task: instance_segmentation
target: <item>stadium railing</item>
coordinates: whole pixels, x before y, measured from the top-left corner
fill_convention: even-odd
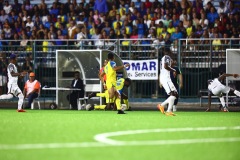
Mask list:
[[[180,96],[183,98],[198,98],[198,90],[206,88],[208,78],[209,79],[218,76],[219,72],[225,69],[226,59],[225,48],[240,48],[240,43],[239,45],[240,38],[237,39],[220,39],[221,41],[228,40],[228,44],[217,46],[212,44],[214,39],[180,39],[177,44],[169,46],[158,43],[153,43],[154,39],[103,39],[99,40],[87,39],[81,40],[80,44],[78,40],[64,40],[64,45],[54,45],[42,46],[42,42],[46,40],[36,40],[32,41],[31,50],[20,50],[21,47],[12,45],[4,45],[0,46],[0,50],[3,54],[2,55],[8,58],[11,53],[14,53],[18,55],[18,66],[21,67],[24,62],[25,56],[29,54],[32,56],[33,67],[39,81],[44,85],[51,86],[55,86],[56,77],[56,73],[55,65],[56,67],[55,50],[60,49],[70,50],[83,49],[107,49],[116,53],[124,60],[137,60],[156,59],[160,60],[164,53],[165,52],[172,52],[174,56],[172,57],[178,61],[178,65],[181,69],[183,76],[183,84],[184,88],[180,90]],[[165,97],[164,91],[158,87],[158,80],[144,81],[133,81],[133,85],[131,87],[131,93],[130,98],[139,98],[144,99]],[[47,91],[45,96],[50,97],[55,95],[55,92],[51,91]],[[3,88],[3,93],[7,92],[6,83]],[[49,44],[53,43],[57,40],[49,40]],[[3,65],[0,61],[0,67],[3,68]],[[0,71],[0,74],[7,74],[4,72]],[[8,44],[11,40],[4,41]],[[22,82],[19,86],[23,87]],[[121,43],[124,41],[129,43]]]

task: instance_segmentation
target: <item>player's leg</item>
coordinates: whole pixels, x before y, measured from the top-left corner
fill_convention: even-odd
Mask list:
[[[5,99],[9,99],[13,98],[13,95],[11,94],[4,94],[0,96],[0,100],[3,99],[1,100]]]
[[[164,108],[168,103],[168,108],[167,112],[168,114],[166,115],[175,115],[172,112],[172,108],[175,100],[176,98],[177,97],[178,97],[177,91],[174,85],[170,79],[164,79],[166,80],[161,80],[162,85],[165,90],[165,92],[169,95],[170,95],[164,102],[158,105],[158,109],[164,114],[165,114]]]
[[[128,96],[126,94],[122,93],[121,96],[122,99],[124,104],[126,105],[126,110],[130,109],[129,108]]]
[[[164,78],[160,77],[161,81],[160,79],[163,88],[164,88],[165,91],[168,96],[168,93],[170,93],[170,90],[168,86],[167,87],[168,83],[167,85],[167,80]],[[166,100],[160,104],[157,105],[157,107],[164,115],[165,113],[164,108],[168,103],[168,98],[166,98]]]
[[[179,96],[177,96],[174,102],[173,107],[173,112],[176,112],[177,110],[177,106],[179,98]],[[178,94],[179,92],[179,88],[178,90],[179,86],[175,86],[177,90]]]
[[[240,92],[237,90],[235,90],[231,88],[230,91],[236,95],[236,96],[240,97]]]
[[[24,96],[22,92],[18,86],[14,86],[15,89],[14,94],[15,96],[19,98],[18,101],[18,110],[16,111],[20,112],[24,112],[26,111],[22,109],[24,98]]]
[[[121,94],[119,92],[115,92],[115,96],[116,98],[115,102],[118,113],[116,114],[124,114],[126,113],[122,110],[121,105]]]
[[[108,90],[109,97],[110,99],[114,98],[117,90],[116,89],[115,87],[116,85],[117,84],[107,83],[106,86]]]
[[[14,94],[13,86],[10,84],[8,84],[8,93],[6,94],[1,95],[0,98],[1,99],[9,99],[13,98]]]
[[[31,105],[34,99],[38,97],[38,94],[36,93],[31,93],[33,94],[29,94],[28,99],[28,103],[27,108],[31,108]]]

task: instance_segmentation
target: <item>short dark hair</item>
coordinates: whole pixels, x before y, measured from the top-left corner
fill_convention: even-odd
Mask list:
[[[75,71],[74,74],[80,74],[80,72],[79,71]]]
[[[125,78],[125,81],[129,83],[130,86],[131,83],[131,79],[129,78]]]
[[[114,54],[111,52],[109,53],[108,54],[108,59],[113,59],[114,58]]]

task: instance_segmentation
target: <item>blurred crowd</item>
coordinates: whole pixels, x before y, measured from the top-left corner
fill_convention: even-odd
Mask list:
[[[129,39],[152,38],[156,40],[150,43],[171,44],[176,40],[183,38],[199,38],[199,41],[193,43],[199,43],[204,38],[239,38],[240,34],[240,16],[239,7],[237,3],[231,0],[223,0],[213,4],[213,0],[165,0],[160,2],[156,0],[154,2],[137,0],[133,1],[129,0],[90,0],[87,2],[84,0],[67,0],[63,1],[56,0],[51,4],[46,4],[44,0],[39,1],[39,4],[32,5],[30,0],[24,0],[22,4],[17,0],[11,3],[6,0],[1,0],[0,7],[1,14],[0,17],[0,40],[22,40],[20,41],[0,41],[0,45],[19,45],[28,51],[31,50],[31,40],[36,40],[40,39],[49,40],[54,39],[53,45],[61,45],[66,44],[66,39],[72,39],[76,40],[73,44],[80,45],[84,43],[83,39],[91,39],[95,40],[104,39]],[[128,45],[129,41],[123,41],[123,45]],[[39,42],[44,46],[48,42]],[[221,41],[215,43],[230,43]],[[100,41],[95,43],[101,43]]]

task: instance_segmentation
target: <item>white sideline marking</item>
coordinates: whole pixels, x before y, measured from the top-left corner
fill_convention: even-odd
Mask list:
[[[70,143],[62,143],[30,144],[14,144],[10,145],[8,144],[0,144],[0,150],[13,150],[34,149],[46,149],[67,148],[77,148],[98,147],[118,146],[122,146],[153,145],[171,145],[184,144],[205,143],[226,142],[238,142],[240,141],[240,137],[217,138],[210,138],[192,139],[188,139],[168,140],[164,140],[142,141],[119,141],[113,140],[107,137],[118,136],[133,134],[139,134],[157,132],[175,132],[196,131],[204,131],[225,130],[239,130],[240,126],[236,126],[234,127],[218,127],[186,128],[178,128],[160,129],[138,130],[121,131],[117,132],[111,132],[107,133],[99,134],[94,137],[98,142],[92,142]]]

